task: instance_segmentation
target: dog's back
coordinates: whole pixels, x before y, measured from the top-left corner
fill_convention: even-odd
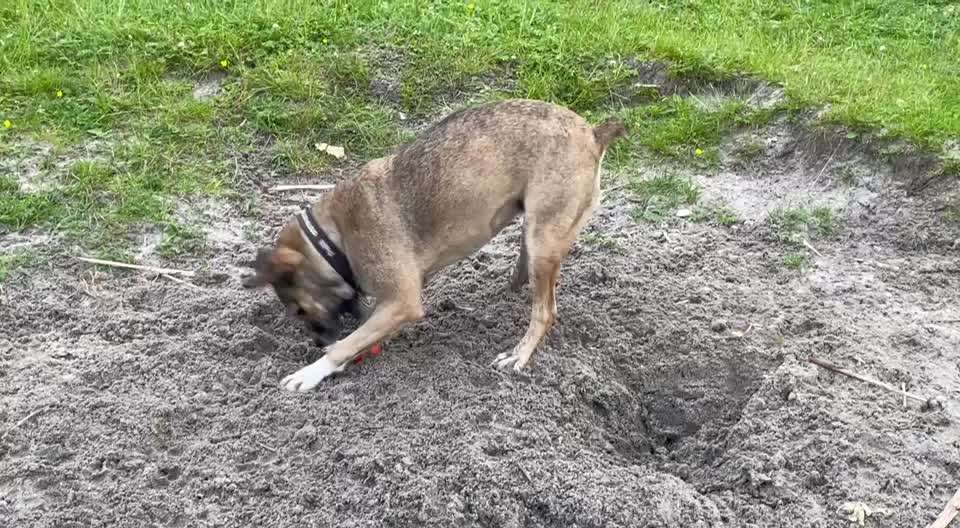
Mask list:
[[[606,123],[595,129],[580,116],[568,109],[545,102],[529,100],[510,100],[464,109],[450,115],[423,133],[414,141],[402,147],[388,159],[389,173],[380,183],[390,189],[386,194],[396,200],[397,212],[409,228],[410,243],[431,269],[446,265],[478,249],[530,205],[529,201],[582,199],[581,211],[591,202],[597,168],[608,143],[623,133],[623,126],[616,122]]]

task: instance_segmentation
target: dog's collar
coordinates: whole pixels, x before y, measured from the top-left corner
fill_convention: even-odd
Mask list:
[[[297,216],[301,229],[316,250],[358,295],[361,291],[355,279],[352,269],[346,256],[333,242],[322,229],[317,222],[310,206],[305,206]]]

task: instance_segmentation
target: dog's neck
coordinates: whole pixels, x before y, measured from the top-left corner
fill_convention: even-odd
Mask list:
[[[325,207],[325,200],[322,199],[316,203],[300,211],[296,220],[307,251],[305,253],[316,266],[322,267],[338,275],[358,293],[361,293],[358,283],[342,243],[342,237],[334,220]]]

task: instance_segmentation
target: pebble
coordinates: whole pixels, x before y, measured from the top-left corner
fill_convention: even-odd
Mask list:
[[[721,332],[725,330],[728,326],[726,321],[722,319],[717,319],[712,321],[710,325],[710,329],[715,332]]]
[[[315,437],[317,432],[315,427],[307,425],[297,431],[294,436],[294,440],[300,442],[304,442],[309,441]]]

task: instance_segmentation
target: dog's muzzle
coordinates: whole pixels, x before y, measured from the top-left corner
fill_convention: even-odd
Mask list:
[[[343,301],[332,313],[331,319],[324,321],[312,321],[308,324],[315,335],[314,342],[319,346],[327,346],[335,342],[339,337],[340,332],[342,328],[342,317],[347,314],[350,314],[361,323],[366,320],[372,310],[373,304],[369,299],[361,296],[355,296],[354,298]]]

